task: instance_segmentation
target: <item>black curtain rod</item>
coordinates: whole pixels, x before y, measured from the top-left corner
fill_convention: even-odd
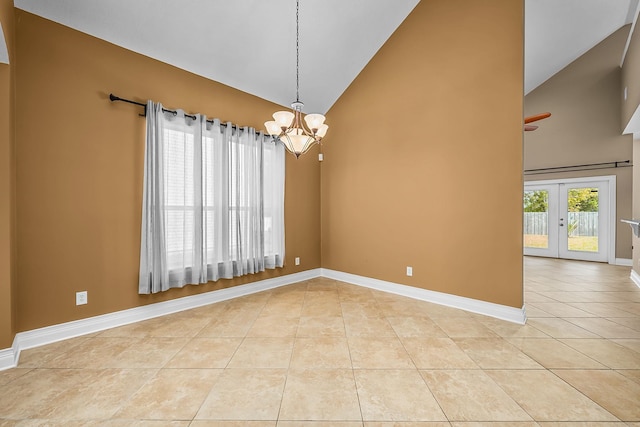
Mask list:
[[[524,175],[530,175],[551,173],[555,173],[579,171],[590,170],[605,169],[627,167],[632,167],[631,160],[626,160],[624,161],[619,161],[600,163],[585,164],[579,165],[555,167],[534,169],[525,170]]]
[[[119,97],[112,94],[110,94],[109,97],[110,101],[114,102],[115,101],[120,101],[129,103],[145,107],[146,110],[146,104],[130,100],[122,98]]]
[[[109,98],[111,102],[119,101],[137,105],[144,107],[144,113],[139,115],[146,118],[146,110],[147,106],[146,104],[130,100],[119,97],[113,94],[109,94]],[[171,114],[177,115],[177,111],[163,108],[163,112],[173,113]],[[188,117],[194,120],[196,119],[196,115],[185,114],[185,117]],[[242,128],[236,125],[231,124],[232,128],[238,130],[242,130]],[[213,124],[213,119],[209,120],[206,122]],[[221,126],[227,126],[227,123],[220,123]]]

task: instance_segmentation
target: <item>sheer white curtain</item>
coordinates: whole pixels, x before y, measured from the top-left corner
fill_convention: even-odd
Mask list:
[[[139,292],[145,294],[164,291],[170,288],[244,275],[283,266],[284,252],[284,148],[252,128],[235,129],[231,123],[221,124],[217,118],[209,122],[204,115],[189,116],[179,109],[176,113],[164,112],[162,105],[149,101],[147,105],[147,131],[145,155],[143,208],[140,263]]]

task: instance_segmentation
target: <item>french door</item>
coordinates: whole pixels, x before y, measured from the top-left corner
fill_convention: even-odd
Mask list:
[[[529,255],[581,260],[606,262],[610,261],[610,250],[613,246],[611,227],[614,216],[611,200],[615,193],[612,189],[612,177],[592,178],[569,179],[562,181],[544,181],[526,182],[524,190],[524,219],[523,223],[524,241],[524,254]]]

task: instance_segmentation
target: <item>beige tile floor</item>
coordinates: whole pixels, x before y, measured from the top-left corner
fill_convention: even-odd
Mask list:
[[[640,290],[629,279],[629,268],[590,263],[525,257],[525,295],[529,322],[524,326],[325,279],[317,279],[242,298],[24,351],[17,368],[0,372],[0,426],[197,426],[302,427],[535,426],[640,426]]]

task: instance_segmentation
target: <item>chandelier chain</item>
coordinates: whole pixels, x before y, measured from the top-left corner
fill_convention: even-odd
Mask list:
[[[283,144],[286,150],[293,154],[297,158],[306,152],[315,144],[320,144],[328,129],[328,125],[324,123],[326,118],[321,114],[309,114],[305,115],[302,111],[304,105],[300,100],[299,94],[300,84],[300,28],[299,24],[300,4],[300,0],[296,0],[296,101],[291,104],[292,111],[278,111],[273,114],[274,120],[265,122],[265,127],[275,142],[279,142]]]
[[[296,102],[299,102],[299,0],[296,0]]]

